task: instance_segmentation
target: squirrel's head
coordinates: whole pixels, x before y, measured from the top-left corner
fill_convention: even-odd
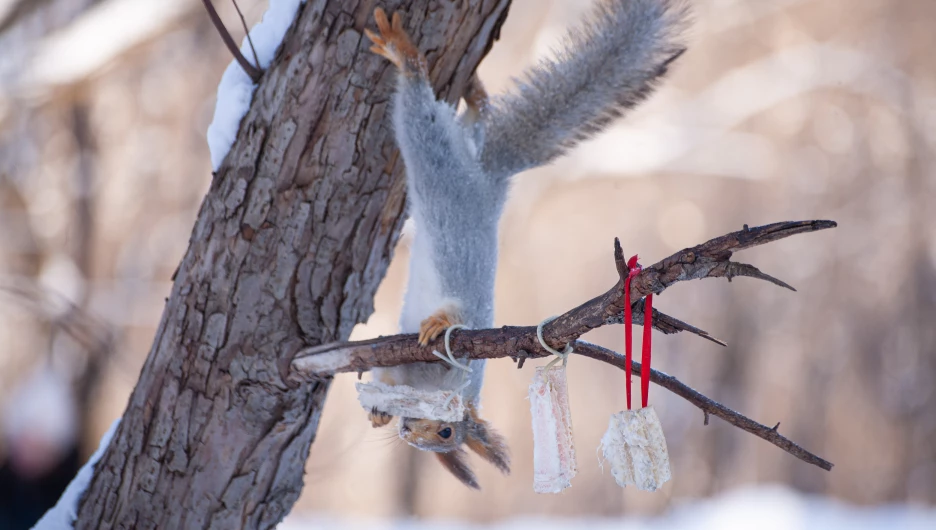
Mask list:
[[[465,441],[466,433],[465,422],[447,422],[436,420],[409,418],[401,418],[399,432],[402,439],[411,445],[422,450],[443,453],[455,450]]]
[[[505,439],[491,427],[489,423],[479,418],[472,407],[462,422],[455,422],[410,418],[401,418],[399,434],[401,438],[411,445],[422,450],[434,452],[442,464],[463,483],[472,488],[479,489],[475,476],[467,463],[467,453],[461,448],[463,444],[506,474],[509,473],[510,459]]]

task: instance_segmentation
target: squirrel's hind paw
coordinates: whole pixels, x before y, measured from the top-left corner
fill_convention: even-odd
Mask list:
[[[375,53],[383,56],[394,64],[404,73],[414,73],[425,74],[427,70],[426,60],[412,42],[402,25],[402,20],[399,12],[395,12],[391,22],[382,8],[378,7],[373,11],[380,35],[365,28],[365,35],[375,44],[369,49]]]

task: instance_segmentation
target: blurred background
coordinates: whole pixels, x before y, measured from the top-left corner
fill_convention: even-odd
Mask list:
[[[685,247],[748,225],[800,219],[834,219],[840,227],[746,251],[737,257],[796,286],[797,294],[749,279],[681,283],[656,299],[656,307],[728,341],[727,349],[691,336],[655,336],[654,366],[763,424],[780,423],[780,432],[836,464],[832,473],[811,466],[715,418],[705,427],[701,411],[658,388],[650,389],[667,437],[674,479],[654,494],[618,488],[593,453],[612,413],[625,407],[622,372],[585,359],[571,359],[568,370],[579,471],[571,489],[554,497],[533,494],[530,419],[526,395],[535,362],[518,371],[508,359],[489,363],[483,413],[507,436],[514,455],[513,474],[507,478],[474,457],[482,492],[468,491],[428,456],[397,441],[391,428],[372,430],[354,396],[353,375],[336,379],[307,466],[306,487],[289,521],[305,521],[384,521],[413,516],[491,524],[533,516],[554,522],[586,517],[663,517],[673,527],[728,525],[716,514],[765,515],[779,528],[828,527],[809,514],[850,513],[854,523],[883,528],[903,519],[863,516],[886,504],[914,521],[936,522],[936,213],[936,106],[935,3],[926,0],[699,0],[688,50],[654,98],[607,132],[554,165],[518,176],[504,217],[496,304],[497,324],[531,325],[603,292],[615,282],[612,237],[648,264]],[[0,528],[28,527],[54,501],[113,420],[122,413],[145,356],[211,173],[205,134],[213,114],[216,86],[231,58],[200,2],[172,0],[0,0],[0,376]],[[509,88],[511,75],[548,53],[566,28],[586,13],[590,3],[571,0],[514,0],[500,39],[479,71],[492,93]],[[409,238],[405,232],[369,322],[355,329],[354,339],[394,333],[406,276]],[[624,330],[618,326],[599,330],[584,338],[621,352]],[[230,1],[214,2],[236,39],[244,33]],[[267,1],[238,0],[249,25],[261,19]]]

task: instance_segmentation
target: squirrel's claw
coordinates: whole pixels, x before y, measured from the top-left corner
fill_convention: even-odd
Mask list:
[[[402,19],[399,12],[394,12],[392,19],[392,30],[395,32],[400,33],[405,35],[402,24]],[[386,18],[384,14],[384,19],[386,22]]]
[[[383,56],[402,69],[402,59],[397,52],[394,42],[394,30],[383,8],[377,7],[374,12],[374,17],[380,33],[379,35],[368,29],[364,30],[365,34],[374,45],[370,47],[370,51],[379,55]],[[398,21],[399,17],[397,13],[394,14],[394,22]]]
[[[420,345],[425,346],[430,342],[434,340],[448,328],[463,322],[461,317],[457,311],[452,307],[443,307],[421,322],[420,327],[418,340]]]
[[[374,13],[375,21],[381,34],[388,35],[391,31],[391,25],[389,21],[385,11],[380,7],[376,7]],[[396,11],[394,14],[394,18],[398,17]]]
[[[388,59],[404,73],[418,73],[425,74],[427,70],[426,60],[413,44],[409,36],[403,28],[402,19],[399,12],[395,12],[391,22],[382,8],[378,7],[373,11],[380,35],[376,34],[368,29],[364,30],[366,35],[374,45],[370,47],[371,51]]]
[[[399,67],[401,66],[400,62],[396,55],[392,52],[391,45],[382,37],[366,28],[365,31],[365,35],[370,39],[373,44],[369,49],[373,53],[383,56]]]
[[[374,45],[370,47],[371,51],[378,54],[382,54],[382,48],[386,45],[386,41],[377,34],[368,29],[364,29],[365,35]]]
[[[372,428],[377,428],[385,426],[393,419],[393,415],[383,412],[379,411],[375,408],[372,408],[368,415],[368,418],[371,422]]]

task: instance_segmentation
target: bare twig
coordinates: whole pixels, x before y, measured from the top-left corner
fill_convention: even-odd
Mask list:
[[[8,297],[10,303],[16,304],[18,308],[27,310],[54,327],[61,329],[84,349],[95,354],[99,352],[109,353],[116,339],[110,326],[94,317],[61,294],[46,287],[40,286],[33,279],[22,277],[15,278],[3,277],[0,281],[0,302]]]
[[[687,331],[722,346],[728,346],[725,342],[712,336],[707,332],[675,318],[653,309],[652,323],[654,328],[665,334],[673,334],[682,331]],[[614,260],[622,286],[629,272],[619,239],[615,237],[614,244]],[[632,303],[632,320],[642,325],[644,312],[644,305],[639,300]],[[620,312],[606,320],[604,324],[616,324],[623,323],[623,308]]]
[[[260,65],[260,62],[255,48],[251,38],[249,29],[247,26],[246,21],[242,13],[236,0],[231,0],[237,12],[242,23],[243,28],[254,58],[254,63],[259,69]]]
[[[749,227],[708,241],[695,247],[684,249],[652,265],[646,267],[631,280],[631,295],[634,310],[641,306],[640,299],[650,293],[660,294],[668,287],[678,282],[706,278],[745,276],[766,279],[752,274],[743,274],[748,270],[729,260],[735,252],[795,235],[836,227],[836,223],[832,221],[797,221],[776,223],[758,227]],[[553,348],[570,342],[587,332],[611,321],[616,322],[622,312],[623,283],[619,280],[614,287],[604,294],[585,303],[561,316],[544,327],[544,338]],[[654,320],[655,329],[666,332],[658,327]]]
[[[634,312],[642,309],[641,298],[652,292],[658,294],[678,281],[717,277],[749,276],[787,287],[784,283],[761,274],[743,274],[738,272],[756,268],[730,261],[733,252],[803,233],[836,227],[833,221],[802,221],[777,223],[731,233],[679,252],[644,269],[630,281]],[[321,345],[301,351],[292,362],[292,378],[298,382],[343,372],[354,372],[415,362],[438,362],[431,350],[441,348],[440,344],[418,345],[416,334],[403,334],[371,340]],[[544,339],[555,348],[562,349],[566,344],[575,343],[575,352],[624,368],[620,354],[576,340],[583,334],[602,325],[621,322],[623,282],[619,280],[609,291],[567,312],[544,326]],[[522,359],[551,356],[538,342],[535,326],[506,326],[498,329],[460,330],[452,334],[451,341],[454,350],[468,354],[472,359],[516,357],[523,351]],[[651,380],[686,399],[703,410],[768,441],[803,460],[828,470],[831,464],[801,448],[776,432],[708,398],[668,375],[652,371]],[[724,345],[701,330],[654,310],[653,328],[665,333],[689,331]],[[618,244],[616,250],[616,263],[620,272],[623,255]],[[632,370],[639,374],[639,365],[635,362]],[[633,318],[638,324],[643,319]]]
[[[257,66],[252,65],[243,55],[221,20],[211,1],[212,0],[203,0],[204,5],[213,24],[214,24],[226,46],[234,57],[255,84],[260,81],[263,73],[259,68],[259,61]]]
[[[656,384],[683,398],[703,411],[707,426],[709,415],[718,417],[737,427],[763,439],[804,461],[828,471],[832,469],[833,464],[810,452],[778,433],[779,422],[773,427],[769,427],[753,420],[711,399],[666,373],[651,369],[651,381]],[[611,364],[623,369],[624,365],[624,357],[616,352],[582,341],[576,341],[573,346],[575,353],[594,359]],[[640,375],[640,363],[632,361],[631,374]]]

